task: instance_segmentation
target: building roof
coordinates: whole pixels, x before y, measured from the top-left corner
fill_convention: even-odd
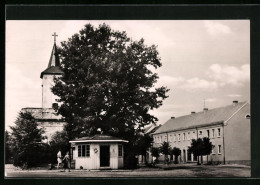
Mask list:
[[[46,69],[41,73],[40,78],[42,78],[44,74],[63,74],[63,73],[60,69],[60,63],[59,56],[57,52],[57,48],[55,43],[54,43],[50,58],[47,69]]]
[[[223,123],[227,122],[232,117],[245,106],[250,104],[246,102],[240,102],[235,105],[231,105],[200,112],[171,119],[170,119],[155,132],[153,133],[156,134],[163,133],[173,131],[188,129],[192,128],[205,126]]]
[[[87,137],[77,138],[71,141],[68,142],[73,143],[88,142],[90,143],[91,142],[129,142],[125,140],[123,140],[121,139],[113,136],[105,135],[93,135],[95,136]]]
[[[150,125],[146,127],[145,126],[144,133],[145,134],[150,134],[154,133],[157,129],[159,129],[161,125],[158,126],[153,124],[151,125]]]

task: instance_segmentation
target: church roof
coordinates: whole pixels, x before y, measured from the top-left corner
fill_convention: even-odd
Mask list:
[[[55,43],[54,43],[50,58],[47,69],[46,69],[41,73],[40,78],[42,78],[44,74],[63,74],[63,73],[60,68],[60,63],[59,56],[57,52],[57,47]]]
[[[157,130],[153,133],[156,134],[163,133],[173,131],[188,129],[205,126],[210,125],[219,124],[223,123],[228,122],[230,118],[234,116],[238,111],[243,111],[242,107],[247,106],[249,106],[249,103],[245,102],[240,102],[235,105],[231,105],[223,107],[221,107],[209,110],[191,114],[171,119],[170,119],[163,125]]]
[[[87,142],[129,142],[125,140],[123,140],[121,139],[113,136],[105,135],[93,135],[95,136],[87,137],[77,138],[72,141],[69,142],[72,143]]]

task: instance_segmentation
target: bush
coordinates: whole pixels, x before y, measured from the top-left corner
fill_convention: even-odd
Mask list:
[[[30,146],[25,150],[19,153],[15,153],[14,156],[14,165],[17,166],[21,166],[22,168],[35,167],[44,164],[50,163],[51,155],[50,148],[48,144],[40,143],[36,143],[34,144],[30,144]]]

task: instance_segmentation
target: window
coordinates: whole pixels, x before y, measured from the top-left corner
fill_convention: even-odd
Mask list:
[[[216,137],[215,136],[215,129],[212,129],[212,138]]]
[[[190,140],[190,132],[188,132],[187,139]]]
[[[90,155],[90,145],[78,145],[78,157],[89,157]]]
[[[169,136],[169,141],[172,142],[172,135]]]
[[[174,134],[174,142],[176,142],[176,134]]]
[[[218,154],[221,154],[221,145],[218,145]]]
[[[184,132],[183,134],[183,140],[187,139],[186,138],[186,134]]]
[[[199,135],[202,135],[202,131],[199,131]]]
[[[180,141],[180,134],[178,134],[178,141]]]
[[[244,117],[247,119],[250,119],[251,118],[250,114],[248,114]]]
[[[78,148],[78,157],[81,157],[81,145],[79,145]]]
[[[166,142],[167,141],[167,137],[166,135],[164,141]]]
[[[222,129],[218,128],[218,137],[222,136],[221,135],[221,130]]]
[[[214,155],[215,155],[215,144],[214,146],[213,144],[211,153]]]
[[[211,131],[207,130],[207,135],[208,139],[210,136],[210,132]]]
[[[121,157],[123,156],[123,149],[122,145],[118,145],[118,156]]]

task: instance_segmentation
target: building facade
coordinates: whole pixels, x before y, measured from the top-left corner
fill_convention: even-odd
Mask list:
[[[124,167],[124,147],[123,143],[127,143],[129,141],[124,140],[114,137],[106,135],[94,135],[96,136],[79,138],[72,141],[70,141],[73,152],[72,159],[75,164],[75,169],[86,169],[90,170],[95,169],[118,169]]]
[[[154,147],[159,147],[164,141],[169,143],[171,147],[176,147],[181,150],[181,154],[179,157],[179,161],[186,163],[187,162],[196,162],[198,158],[188,151],[189,146],[191,146],[191,140],[194,139],[206,137],[210,138],[210,141],[213,145],[212,153],[208,156],[203,156],[203,161],[210,161],[214,163],[241,163],[250,164],[251,160],[250,134],[250,104],[246,102],[241,102],[233,101],[233,104],[228,106],[217,108],[210,110],[206,108],[201,112],[197,113],[193,112],[189,115],[183,116],[177,118],[173,117],[158,129],[153,135],[154,143]],[[159,160],[164,160],[162,156]]]

